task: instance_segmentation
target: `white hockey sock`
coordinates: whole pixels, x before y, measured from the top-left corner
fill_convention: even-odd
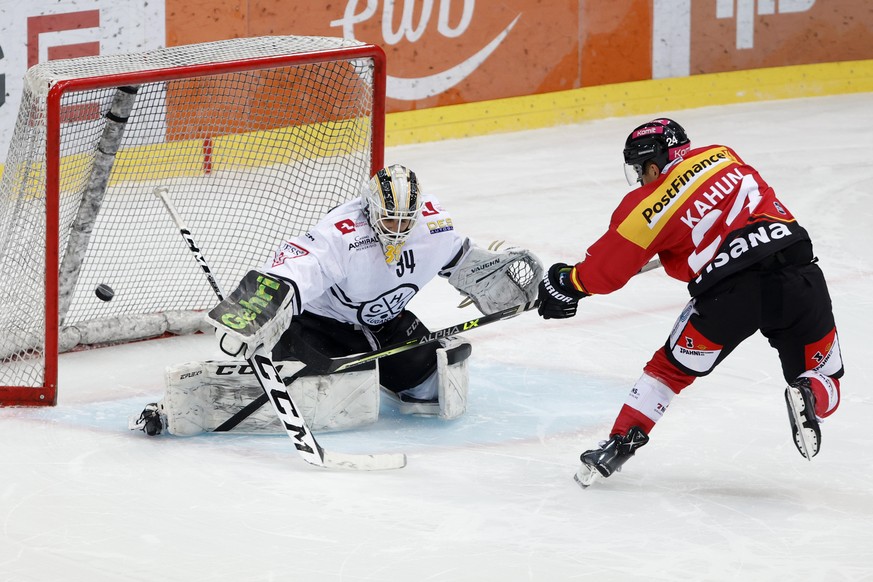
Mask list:
[[[675,393],[665,384],[652,376],[644,373],[635,384],[626,399],[625,404],[643,414],[655,423],[662,417]]]

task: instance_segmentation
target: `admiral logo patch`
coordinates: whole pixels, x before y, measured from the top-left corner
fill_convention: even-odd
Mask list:
[[[348,248],[349,251],[356,250],[361,250],[365,249],[370,248],[378,244],[379,240],[376,235],[370,236],[357,236],[353,242],[349,243]]]

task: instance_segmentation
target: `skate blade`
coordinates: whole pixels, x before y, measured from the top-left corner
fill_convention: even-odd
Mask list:
[[[128,416],[128,426],[129,430],[143,430],[144,422],[140,422],[141,416],[140,414],[137,414]]]
[[[601,474],[595,469],[588,466],[589,465],[582,464],[575,474],[573,479],[583,488],[588,488]]]
[[[814,430],[804,426],[806,419],[804,413],[805,405],[801,391],[793,387],[788,387],[786,394],[786,399],[793,417],[796,429],[794,433],[794,437],[796,445],[802,456],[809,461],[818,453],[819,444],[817,436]]]

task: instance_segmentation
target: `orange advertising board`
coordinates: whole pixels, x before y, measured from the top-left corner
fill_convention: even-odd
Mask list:
[[[388,56],[388,112],[405,111],[635,81],[757,68],[873,58],[873,9],[866,0],[588,0],[348,0],[322,3],[309,0],[166,0],[167,45],[185,44],[243,36],[280,35],[341,36],[380,45]]]
[[[867,0],[823,0],[737,1],[726,2],[694,2],[691,17],[691,74],[712,73],[781,66],[859,60],[873,58],[873,4]]]

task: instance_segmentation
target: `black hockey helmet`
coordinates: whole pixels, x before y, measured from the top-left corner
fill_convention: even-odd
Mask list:
[[[631,132],[626,141],[623,153],[625,165],[625,174],[630,185],[640,183],[645,163],[651,161],[662,171],[668,163],[688,152],[691,146],[685,131],[677,122],[666,118],[660,118],[639,126]]]

